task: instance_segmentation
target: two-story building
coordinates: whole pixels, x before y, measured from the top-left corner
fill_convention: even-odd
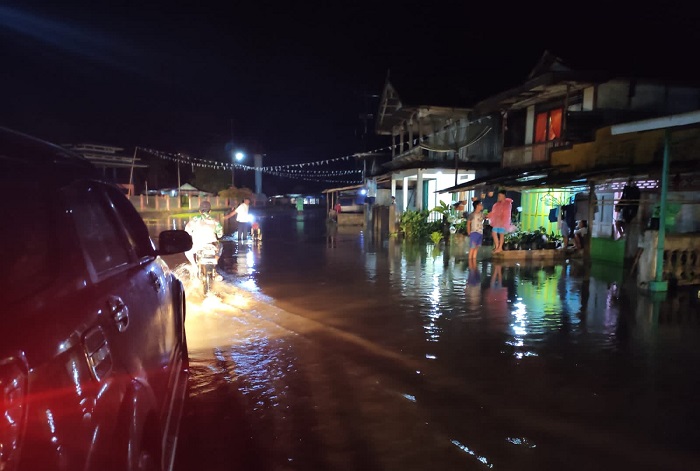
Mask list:
[[[384,162],[376,161],[370,168],[370,176],[389,182],[392,197],[396,196],[396,204],[401,209],[432,209],[442,201],[446,203],[453,201],[453,197],[440,192],[444,189],[473,180],[480,172],[498,167],[500,160],[500,128],[487,116],[474,120],[470,119],[471,109],[464,106],[467,100],[438,83],[433,82],[424,86],[409,85],[396,77],[387,77],[381,96],[375,122],[375,132],[380,135],[391,136],[391,159]]]
[[[549,231],[557,231],[557,224],[549,221],[550,210],[565,203],[595,199],[587,216],[579,215],[578,219],[587,219],[595,243],[591,244],[591,254],[618,261],[634,256],[639,235],[651,216],[658,197],[664,131],[612,137],[610,130],[612,125],[700,109],[700,87],[676,82],[618,76],[610,72],[589,72],[572,70],[551,54],[545,53],[524,83],[481,101],[473,107],[471,119],[489,117],[494,125],[502,128],[502,149],[500,168],[483,177],[446,189],[448,193],[485,188],[503,188],[521,192],[520,229],[530,230],[543,226]],[[698,129],[676,130],[671,171],[686,191],[671,195],[680,202],[674,209],[679,218],[673,230],[688,232],[700,230],[696,223],[698,206],[689,192],[695,181],[690,163],[700,161],[697,151]],[[629,227],[626,236],[621,239],[615,224],[620,212],[618,205],[623,189],[628,183],[641,189],[638,215]]]

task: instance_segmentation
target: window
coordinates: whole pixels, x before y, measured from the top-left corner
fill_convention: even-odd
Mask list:
[[[128,246],[124,243],[123,234],[114,215],[109,213],[109,207],[103,195],[97,187],[87,187],[83,185],[72,185],[63,190],[69,209],[75,224],[82,248],[97,274],[128,264],[130,260]]]
[[[562,118],[563,109],[559,108],[539,113],[536,115],[535,126],[535,143],[542,143],[561,138]]]
[[[107,193],[119,216],[126,230],[128,239],[131,246],[139,259],[146,257],[155,255],[155,247],[148,232],[148,229],[141,217],[133,206],[123,195],[120,190],[113,187],[107,187]]]

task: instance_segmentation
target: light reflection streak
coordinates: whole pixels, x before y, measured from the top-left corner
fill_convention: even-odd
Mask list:
[[[412,395],[403,393],[402,396],[410,401],[415,403],[416,401],[416,397]]]
[[[107,390],[108,388],[108,384],[110,383],[105,382],[98,392],[96,396],[96,400],[99,400]]]
[[[47,418],[47,422],[49,426],[50,430],[50,431],[53,435],[56,431],[54,417],[52,412],[48,409],[46,409],[45,414]]]
[[[248,268],[253,268],[255,265],[254,255],[252,251],[250,251],[246,253],[246,264]]]
[[[240,284],[242,287],[248,290],[253,291],[259,291],[259,288],[256,282],[253,278],[249,278],[241,283]]]
[[[511,325],[512,331],[513,329],[514,339],[506,341],[506,344],[516,348],[524,346],[524,337],[528,334],[527,329],[527,306],[520,300],[523,298],[518,298],[518,302],[514,303],[513,306],[516,309],[511,313],[514,317],[514,321]],[[519,360],[527,356],[537,356],[534,352],[519,352],[517,351],[512,354]]]
[[[459,448],[466,453],[472,455],[478,460],[489,468],[493,468],[493,464],[489,462],[486,457],[477,455],[474,451],[470,449],[465,445],[461,444],[458,440],[452,440],[450,442]]]
[[[532,443],[526,438],[509,437],[505,440],[515,445],[524,446],[528,448],[536,448],[536,444]]]
[[[73,379],[77,395],[82,397],[82,388],[80,382],[78,367],[77,363],[75,359],[71,360],[71,367],[72,379]]]
[[[433,288],[428,297],[429,300],[432,307],[430,311],[427,315],[428,318],[427,323],[424,327],[425,332],[427,336],[427,341],[432,342],[439,342],[441,330],[437,325],[437,321],[442,317],[442,313],[440,309],[440,301],[441,297],[440,286],[440,277],[438,273],[434,273],[432,277],[433,284]]]

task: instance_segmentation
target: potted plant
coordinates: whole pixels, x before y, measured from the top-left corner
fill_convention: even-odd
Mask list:
[[[552,232],[551,232],[545,245],[545,249],[550,249],[548,250],[556,249],[558,245],[558,244],[561,240],[561,236]]]
[[[519,232],[512,232],[514,233],[509,233],[504,236],[503,250],[518,250],[520,246],[520,236]]]
[[[432,242],[435,246],[439,245],[443,238],[443,234],[441,232],[435,231],[430,234],[430,238]]]
[[[546,229],[543,227],[541,227],[532,232],[531,249],[534,250],[541,250],[544,248],[547,238],[546,233]]]

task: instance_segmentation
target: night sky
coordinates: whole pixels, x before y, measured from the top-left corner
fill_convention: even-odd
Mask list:
[[[515,8],[501,2],[326,2],[229,1],[225,4],[203,1],[182,3],[137,1],[105,2],[65,0],[58,2],[13,1],[0,3],[0,124],[60,143],[90,142],[127,147],[142,146],[205,157],[216,155],[227,144],[266,154],[266,164],[314,161],[343,156],[386,141],[374,137],[362,144],[360,112],[376,113],[376,95],[380,93],[388,70],[416,85],[449,84],[478,100],[522,82],[547,48],[574,68],[604,69],[686,79],[695,78],[700,16],[672,2],[648,6],[638,4],[613,11],[608,3],[561,3],[521,2]]]

